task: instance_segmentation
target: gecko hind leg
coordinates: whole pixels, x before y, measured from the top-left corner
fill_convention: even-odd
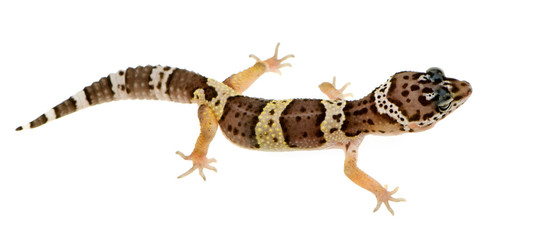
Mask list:
[[[213,158],[209,159],[206,157],[210,143],[214,137],[218,128],[218,123],[215,115],[210,108],[206,105],[200,105],[198,111],[198,115],[200,123],[201,128],[200,133],[195,145],[194,149],[190,155],[186,155],[179,151],[175,152],[185,160],[190,160],[193,162],[193,166],[186,172],[177,177],[180,178],[184,177],[188,175],[197,169],[198,169],[201,177],[206,181],[206,178],[203,172],[204,168],[217,172],[216,168],[210,165],[212,163],[217,161]]]
[[[258,63],[263,63],[266,67],[266,71],[269,72],[273,72],[277,73],[281,75],[280,67],[281,68],[285,67],[289,67],[293,66],[289,63],[283,63],[286,59],[295,57],[293,56],[295,55],[291,54],[287,55],[279,59],[278,58],[278,52],[280,44],[278,42],[275,48],[275,52],[273,56],[263,61],[253,54],[250,54],[249,57],[254,58],[257,62]]]
[[[285,56],[281,58],[278,58],[278,50],[280,44],[278,43],[275,49],[275,55],[265,60],[261,60],[256,56],[252,54],[249,56],[256,60],[255,64],[249,68],[245,70],[232,75],[223,81],[224,84],[230,87],[239,93],[242,93],[250,87],[259,77],[268,72],[273,72],[281,74],[280,69],[284,67],[291,67],[291,63],[284,63],[284,61],[295,56],[291,54]]]

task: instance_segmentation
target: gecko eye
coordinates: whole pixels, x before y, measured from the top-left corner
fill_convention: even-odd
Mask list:
[[[426,71],[426,75],[428,79],[435,83],[439,83],[443,81],[444,77],[444,75],[443,71],[439,68],[435,67],[431,67]]]
[[[453,103],[453,98],[449,92],[444,88],[439,88],[441,89],[437,90],[435,98],[437,98],[437,100],[436,104],[440,112],[444,112],[448,110],[451,106],[452,101]]]

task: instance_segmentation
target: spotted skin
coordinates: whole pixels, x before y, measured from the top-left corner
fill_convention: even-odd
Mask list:
[[[322,104],[321,100],[309,99],[294,99],[287,105],[279,118],[280,125],[282,129],[286,143],[289,148],[302,148],[300,149],[317,148],[323,146],[326,142],[324,138],[324,134],[321,130],[320,126],[324,120],[326,114],[324,105]]]
[[[242,94],[257,78],[267,72],[280,72],[280,68],[290,65],[282,62],[294,55],[289,55],[278,60],[278,46],[274,56],[264,61],[254,57],[257,61],[253,66],[228,78],[222,83],[187,70],[164,66],[149,66],[130,68],[110,74],[82,90],[27,124],[19,127],[15,130],[34,128],[87,107],[107,102],[128,99],[146,99],[171,101],[181,103],[194,103],[199,105],[198,113],[201,131],[191,155],[176,152],[185,160],[192,160],[193,168],[178,177],[186,176],[197,169],[205,180],[203,169],[216,170],[211,164],[217,160],[207,158],[208,148],[219,126],[230,141],[244,148],[267,151],[285,151],[336,148],[343,149],[345,153],[344,172],[348,178],[358,185],[373,193],[377,199],[376,212],[383,203],[392,214],[395,214],[388,203],[402,201],[404,199],[392,197],[398,188],[391,191],[357,167],[358,147],[366,135],[395,135],[407,132],[418,132],[428,129],[462,105],[472,93],[470,83],[446,77],[440,69],[432,68],[424,72],[400,72],[393,75],[389,80],[359,100],[344,100],[349,94],[344,94],[345,86],[337,90],[334,82],[320,85],[321,90],[331,99],[295,99],[273,100],[247,97]]]
[[[240,146],[248,148],[260,148],[260,143],[257,139],[256,134],[257,123],[259,122],[259,117],[263,111],[264,107],[268,104],[269,100],[266,100],[241,96],[233,96],[235,97],[230,97],[225,105],[223,114],[219,121],[219,123],[226,137],[234,143]]]

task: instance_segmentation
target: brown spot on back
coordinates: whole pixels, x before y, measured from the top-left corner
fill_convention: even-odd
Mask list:
[[[353,115],[355,116],[362,115],[366,114],[368,111],[369,110],[365,107],[366,108],[361,108],[363,109],[353,111]]]
[[[415,80],[419,79],[420,76],[424,74],[422,73],[415,73],[412,75],[412,79]]]
[[[431,101],[427,100],[425,96],[419,96],[418,99],[418,101],[422,104],[420,105],[427,106],[431,104]]]
[[[377,114],[378,114],[378,111],[375,104],[372,105],[368,108],[370,109],[372,113]]]
[[[426,87],[424,88],[423,88],[422,92],[425,93],[433,93],[434,92],[432,88]]]
[[[353,102],[355,101],[347,101],[343,109],[344,111],[344,112],[349,110],[353,108],[354,106],[355,108],[355,104]]]
[[[399,107],[402,107],[403,105],[404,104],[400,101],[396,99],[391,98],[387,98],[388,100],[389,101]]]
[[[354,132],[345,132],[345,135],[348,137],[354,137],[360,134],[361,132],[361,130],[358,130]]]
[[[218,94],[215,88],[211,86],[208,86],[203,88],[205,95],[205,99],[209,101],[210,101],[214,98],[218,96]]]
[[[395,90],[396,86],[397,79],[398,78],[394,77],[390,80],[390,85],[389,92],[393,92]]]
[[[420,120],[420,110],[416,110],[418,111],[407,119],[410,121],[416,121]]]
[[[434,116],[434,113],[432,112],[428,113],[423,115],[423,120],[427,120]]]

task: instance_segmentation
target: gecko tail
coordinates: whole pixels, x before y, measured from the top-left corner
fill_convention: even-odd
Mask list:
[[[182,69],[160,66],[141,66],[134,68],[130,68],[109,75],[88,86],[49,110],[32,121],[24,125],[19,126],[14,130],[19,131],[38,127],[46,123],[88,107],[108,102],[119,100],[134,99],[163,100],[182,103],[190,103],[193,94],[193,90],[200,86],[206,85],[207,78],[196,73]]]

